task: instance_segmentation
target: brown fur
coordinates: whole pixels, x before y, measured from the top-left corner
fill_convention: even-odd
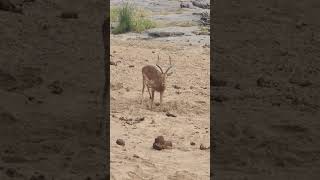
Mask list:
[[[147,65],[142,68],[143,84],[142,92],[141,103],[143,102],[143,98],[144,88],[147,87],[151,101],[151,110],[153,106],[154,96],[154,92],[156,91],[160,93],[160,107],[162,107],[162,102],[163,94],[166,88],[166,79],[170,74],[167,73],[168,71],[172,66],[171,66],[164,72],[162,70],[160,66],[158,64],[157,66],[159,67],[160,71],[154,66],[150,65]],[[171,62],[170,60],[170,66],[171,64]],[[151,93],[150,91],[151,89]]]

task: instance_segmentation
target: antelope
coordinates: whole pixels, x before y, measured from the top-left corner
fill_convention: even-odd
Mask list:
[[[172,75],[173,72],[169,73],[168,72],[173,66],[171,63],[171,58],[169,55],[169,60],[170,64],[168,68],[167,68],[165,72],[162,69],[158,64],[159,60],[159,54],[158,56],[158,60],[156,64],[156,66],[160,69],[158,70],[155,66],[149,65],[147,65],[142,68],[143,85],[142,90],[141,101],[141,105],[143,101],[143,97],[145,86],[148,90],[151,102],[150,109],[152,110],[154,99],[154,95],[155,91],[159,92],[160,94],[160,109],[162,109],[162,104],[163,94],[166,88],[166,78],[171,75]],[[151,93],[150,91],[151,89]]]

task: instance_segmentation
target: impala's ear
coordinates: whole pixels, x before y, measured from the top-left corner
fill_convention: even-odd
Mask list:
[[[167,72],[167,76],[170,76],[174,73],[172,72],[168,73]]]

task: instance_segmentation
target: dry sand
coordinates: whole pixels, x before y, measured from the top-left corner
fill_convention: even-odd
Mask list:
[[[200,144],[210,147],[210,121],[209,117],[210,111],[210,86],[209,82],[210,72],[210,62],[209,35],[195,35],[191,31],[199,30],[199,26],[187,27],[177,27],[177,21],[191,23],[195,19],[199,19],[199,16],[194,16],[191,12],[201,12],[201,9],[180,9],[179,1],[161,1],[139,0],[134,3],[139,7],[145,8],[151,11],[151,18],[155,20],[163,19],[169,27],[158,28],[148,31],[161,31],[184,32],[183,36],[154,38],[150,38],[146,31],[141,34],[131,33],[116,35],[111,34],[111,61],[117,65],[111,65],[111,86],[111,119],[110,123],[111,129],[110,135],[111,153],[111,179],[131,179],[163,179],[182,180],[209,179],[210,169],[210,149],[200,150]],[[168,68],[170,56],[174,65],[173,75],[167,78],[167,88],[164,94],[163,109],[158,106],[150,110],[149,94],[145,88],[143,103],[140,105],[142,85],[142,67],[146,65],[155,65],[158,53],[160,57],[160,65],[164,68]],[[151,148],[157,136],[162,136],[167,140],[171,141],[173,145],[172,149],[166,149],[159,151]],[[125,146],[116,145],[117,138],[125,140]],[[155,103],[159,103],[160,95],[155,93]],[[166,111],[176,115],[176,117],[167,117]],[[111,5],[119,3],[120,1],[114,0]],[[196,145],[190,145],[191,141]]]
[[[200,46],[188,46],[174,42],[161,42],[154,39],[146,40],[125,38],[126,36],[117,36],[111,35],[111,61],[117,62],[117,66],[111,65],[111,163],[111,171],[112,179],[209,179],[210,165],[210,150],[199,150],[201,142],[206,146],[210,146],[210,125],[209,118],[210,108],[209,93],[210,89],[209,84],[209,48]],[[160,53],[160,64],[167,68],[169,63],[168,56],[170,55],[175,66],[173,70],[174,74],[168,78],[167,82],[168,86],[164,96],[164,111],[169,111],[178,117],[167,117],[165,112],[161,111],[157,105],[152,111],[148,108],[149,102],[149,94],[145,92],[143,105],[140,104],[142,84],[142,75],[141,70],[143,66],[148,64],[155,65],[158,53]],[[168,149],[160,151],[151,148],[155,138],[161,134],[167,140],[173,141],[173,149]],[[116,142],[117,138],[123,139],[126,143],[124,147],[117,145]],[[155,94],[155,102],[159,102],[159,93]],[[143,121],[136,121],[134,119],[144,117]],[[133,119],[127,122],[122,119]],[[191,141],[195,143],[195,146],[190,145]]]

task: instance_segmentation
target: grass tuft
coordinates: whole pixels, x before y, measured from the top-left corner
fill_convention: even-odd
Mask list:
[[[110,21],[113,22],[118,22],[118,24],[115,28],[113,32],[115,34],[119,34],[129,32],[137,32],[139,33],[144,31],[148,29],[156,27],[156,23],[146,17],[150,15],[150,13],[141,8],[136,8],[132,5],[128,3],[125,3],[120,7],[111,8]]]

